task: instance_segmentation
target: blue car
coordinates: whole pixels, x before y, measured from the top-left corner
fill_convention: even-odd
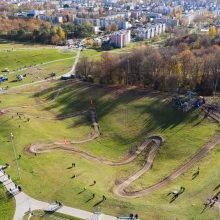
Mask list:
[[[6,76],[0,76],[0,83],[3,83],[4,81],[8,81],[8,77]]]

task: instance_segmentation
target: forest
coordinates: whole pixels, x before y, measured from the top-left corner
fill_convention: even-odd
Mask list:
[[[19,41],[29,41],[39,43],[58,45],[66,45],[66,37],[77,38],[81,38],[91,36],[94,32],[92,27],[88,25],[78,25],[70,23],[67,23],[60,26],[51,24],[50,22],[42,21],[32,18],[0,18],[0,37],[2,38]]]

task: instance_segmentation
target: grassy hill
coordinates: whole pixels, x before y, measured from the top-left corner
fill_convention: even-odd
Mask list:
[[[216,219],[218,214],[214,209],[208,210],[201,214],[204,201],[214,193],[213,188],[218,185],[220,168],[219,155],[219,147],[215,148],[209,155],[179,178],[167,186],[148,196],[135,199],[124,199],[116,197],[112,192],[113,185],[124,180],[142,167],[146,154],[145,152],[133,162],[123,166],[109,166],[83,158],[76,154],[64,152],[56,152],[34,156],[25,153],[23,149],[33,143],[47,143],[55,141],[72,140],[84,140],[91,132],[91,125],[88,119],[82,116],[61,120],[42,119],[31,117],[29,123],[26,119],[30,116],[20,118],[9,114],[5,114],[0,116],[0,163],[8,163],[12,165],[8,171],[15,181],[23,186],[24,191],[35,198],[50,202],[57,199],[67,205],[92,211],[101,210],[108,214],[119,215],[133,213],[138,213],[141,219]],[[117,161],[127,156],[132,149],[143,141],[144,137],[150,134],[161,134],[167,140],[157,154],[152,169],[131,185],[128,190],[133,191],[138,190],[155,183],[165,177],[193,156],[202,146],[208,142],[219,129],[218,124],[204,117],[200,110],[187,113],[182,113],[171,107],[168,101],[170,97],[168,94],[163,94],[134,89],[128,89],[71,82],[60,82],[52,84],[48,84],[20,90],[20,95],[8,94],[1,97],[0,109],[4,109],[8,106],[32,105],[39,102],[52,100],[58,89],[62,88],[60,94],[57,99],[49,104],[31,108],[13,108],[11,112],[24,112],[31,115],[48,117],[65,115],[69,113],[88,109],[92,100],[97,110],[97,116],[102,134],[98,139],[86,144],[73,145],[75,148],[112,161]],[[16,180],[17,176],[13,157],[11,144],[7,139],[11,131],[14,135],[17,152],[22,155],[19,161],[22,176],[21,180]],[[187,191],[173,203],[169,203],[170,197],[166,195],[171,191],[177,190],[183,185]],[[200,166],[201,174],[194,180],[190,179],[192,174]],[[107,201],[97,205],[103,194],[107,196]],[[67,169],[74,161],[77,167],[73,169]],[[98,181],[96,185],[90,186],[94,180]],[[70,179],[73,174],[78,176],[74,179]],[[93,193],[95,193],[95,198],[90,200]],[[80,194],[84,187],[88,188]]]

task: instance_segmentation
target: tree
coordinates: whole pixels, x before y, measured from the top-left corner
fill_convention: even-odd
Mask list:
[[[51,43],[54,44],[58,44],[60,40],[60,38],[58,34],[56,34],[52,36],[51,39]]]
[[[175,15],[177,22],[178,26],[179,24],[179,22],[182,17],[182,10],[179,6],[176,10],[175,8]]]
[[[111,53],[106,52],[101,55],[101,75],[103,82],[107,83],[108,84],[112,84],[113,82],[113,73],[115,65],[117,58],[116,56]]]
[[[87,78],[89,74],[91,74],[92,67],[92,63],[90,59],[87,57],[82,57],[82,58],[78,64],[77,63],[76,74],[84,78],[85,79]]]
[[[210,37],[211,36],[215,36],[217,33],[216,27],[215,26],[211,26],[209,30]]]
[[[105,30],[108,34],[109,32],[110,34],[111,28],[108,24],[105,28]]]
[[[116,24],[114,22],[111,26],[111,31],[114,32],[118,30],[118,28]]]
[[[87,20],[84,24],[84,25],[86,28],[90,28],[91,27],[91,23],[88,21]]]
[[[65,39],[65,33],[63,29],[61,28],[63,27],[59,27],[57,31],[57,35],[59,36],[60,40],[60,41],[64,41]]]
[[[141,19],[141,23],[144,24],[148,23],[147,22],[147,19],[145,15],[142,15]]]
[[[104,10],[103,6],[100,6],[99,9],[99,13],[101,16],[104,12]]]
[[[191,78],[194,67],[194,66],[196,59],[193,53],[189,50],[185,50],[179,54],[179,61],[181,64],[183,77],[182,80],[183,87],[184,85],[185,87],[189,85]]]

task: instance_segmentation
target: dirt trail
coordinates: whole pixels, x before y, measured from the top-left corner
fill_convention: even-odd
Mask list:
[[[220,133],[217,133],[211,140],[188,161],[183,165],[182,165],[176,170],[159,182],[151,186],[139,191],[131,192],[126,192],[125,189],[127,186],[142,175],[149,170],[153,162],[154,156],[155,158],[156,153],[155,149],[152,149],[148,157],[144,167],[138,172],[133,175],[120,185],[116,185],[113,189],[113,191],[117,196],[129,198],[134,198],[138,197],[145,196],[163,187],[168,184],[181,175],[189,169],[197,162],[200,160],[212,149],[220,142]]]
[[[77,141],[73,140],[68,142],[67,144],[83,144],[91,141],[99,137],[100,135],[99,127],[96,116],[96,111],[94,107],[91,107],[88,111],[84,111],[76,113],[72,113],[68,115],[60,117],[59,119],[63,119],[76,116],[77,115],[82,115],[89,114],[92,122],[92,126],[94,131],[89,137],[83,140]],[[64,142],[60,142],[56,141],[57,142],[45,143],[39,143],[31,144],[29,147],[25,148],[26,153],[27,152],[34,153],[42,153],[51,152],[57,150],[62,150],[60,149],[67,150],[64,146]],[[48,149],[46,150],[44,149],[54,145],[57,146],[62,146],[58,148],[58,147],[52,149]]]
[[[200,160],[212,149],[220,142],[220,133],[217,133],[211,140],[188,161],[183,165],[181,165],[178,169],[162,180],[155,184],[142,190],[138,191],[130,192],[126,191],[126,188],[133,182],[139,178],[145,173],[151,169],[154,159],[158,151],[164,140],[161,136],[155,136],[157,135],[147,137],[144,141],[131,156],[122,160],[117,162],[113,162],[100,157],[97,157],[86,152],[82,151],[70,146],[65,146],[61,143],[57,142],[45,144],[35,144],[30,146],[27,150],[32,153],[49,153],[55,151],[66,151],[74,153],[79,155],[84,158],[105,164],[111,166],[118,166],[128,164],[134,160],[142,153],[147,149],[149,149],[149,153],[145,161],[143,168],[136,172],[131,176],[121,183],[113,187],[113,193],[119,197],[130,198],[135,198],[148,195],[153,192],[168,184],[181,175],[193,166],[197,162]],[[94,139],[95,138],[91,138],[81,142],[79,141],[73,141],[69,143],[72,144],[84,143]],[[44,149],[53,145],[59,145],[51,149]]]
[[[55,100],[59,95],[61,91],[61,89],[58,89],[57,93],[55,95],[51,100],[44,102],[32,105],[27,105],[17,106],[13,106],[0,110],[0,113],[5,114],[3,113],[8,113],[11,109],[16,108],[31,108],[38,107],[44,105],[50,104],[54,102]]]
[[[156,151],[164,140],[163,139],[162,137],[158,136],[148,136],[141,145],[137,147],[136,151],[131,155],[128,157],[117,162],[113,162],[103,158],[95,156],[84,151],[82,151],[73,147],[68,146],[64,146],[63,142],[58,142],[39,144],[33,144],[26,149],[28,152],[37,154],[40,153],[47,153],[55,151],[67,151],[75,153],[87,159],[97,161],[107,165],[114,166],[118,166],[127,164],[131,162],[137,158],[141,153],[148,148],[154,149],[156,153]],[[93,140],[98,137],[100,135],[98,129],[97,131],[93,133],[95,134],[95,138],[94,137],[94,136],[83,141],[72,141],[68,143],[70,144],[78,144],[85,143],[89,141]],[[44,149],[53,145],[56,145],[56,147],[47,149]]]

